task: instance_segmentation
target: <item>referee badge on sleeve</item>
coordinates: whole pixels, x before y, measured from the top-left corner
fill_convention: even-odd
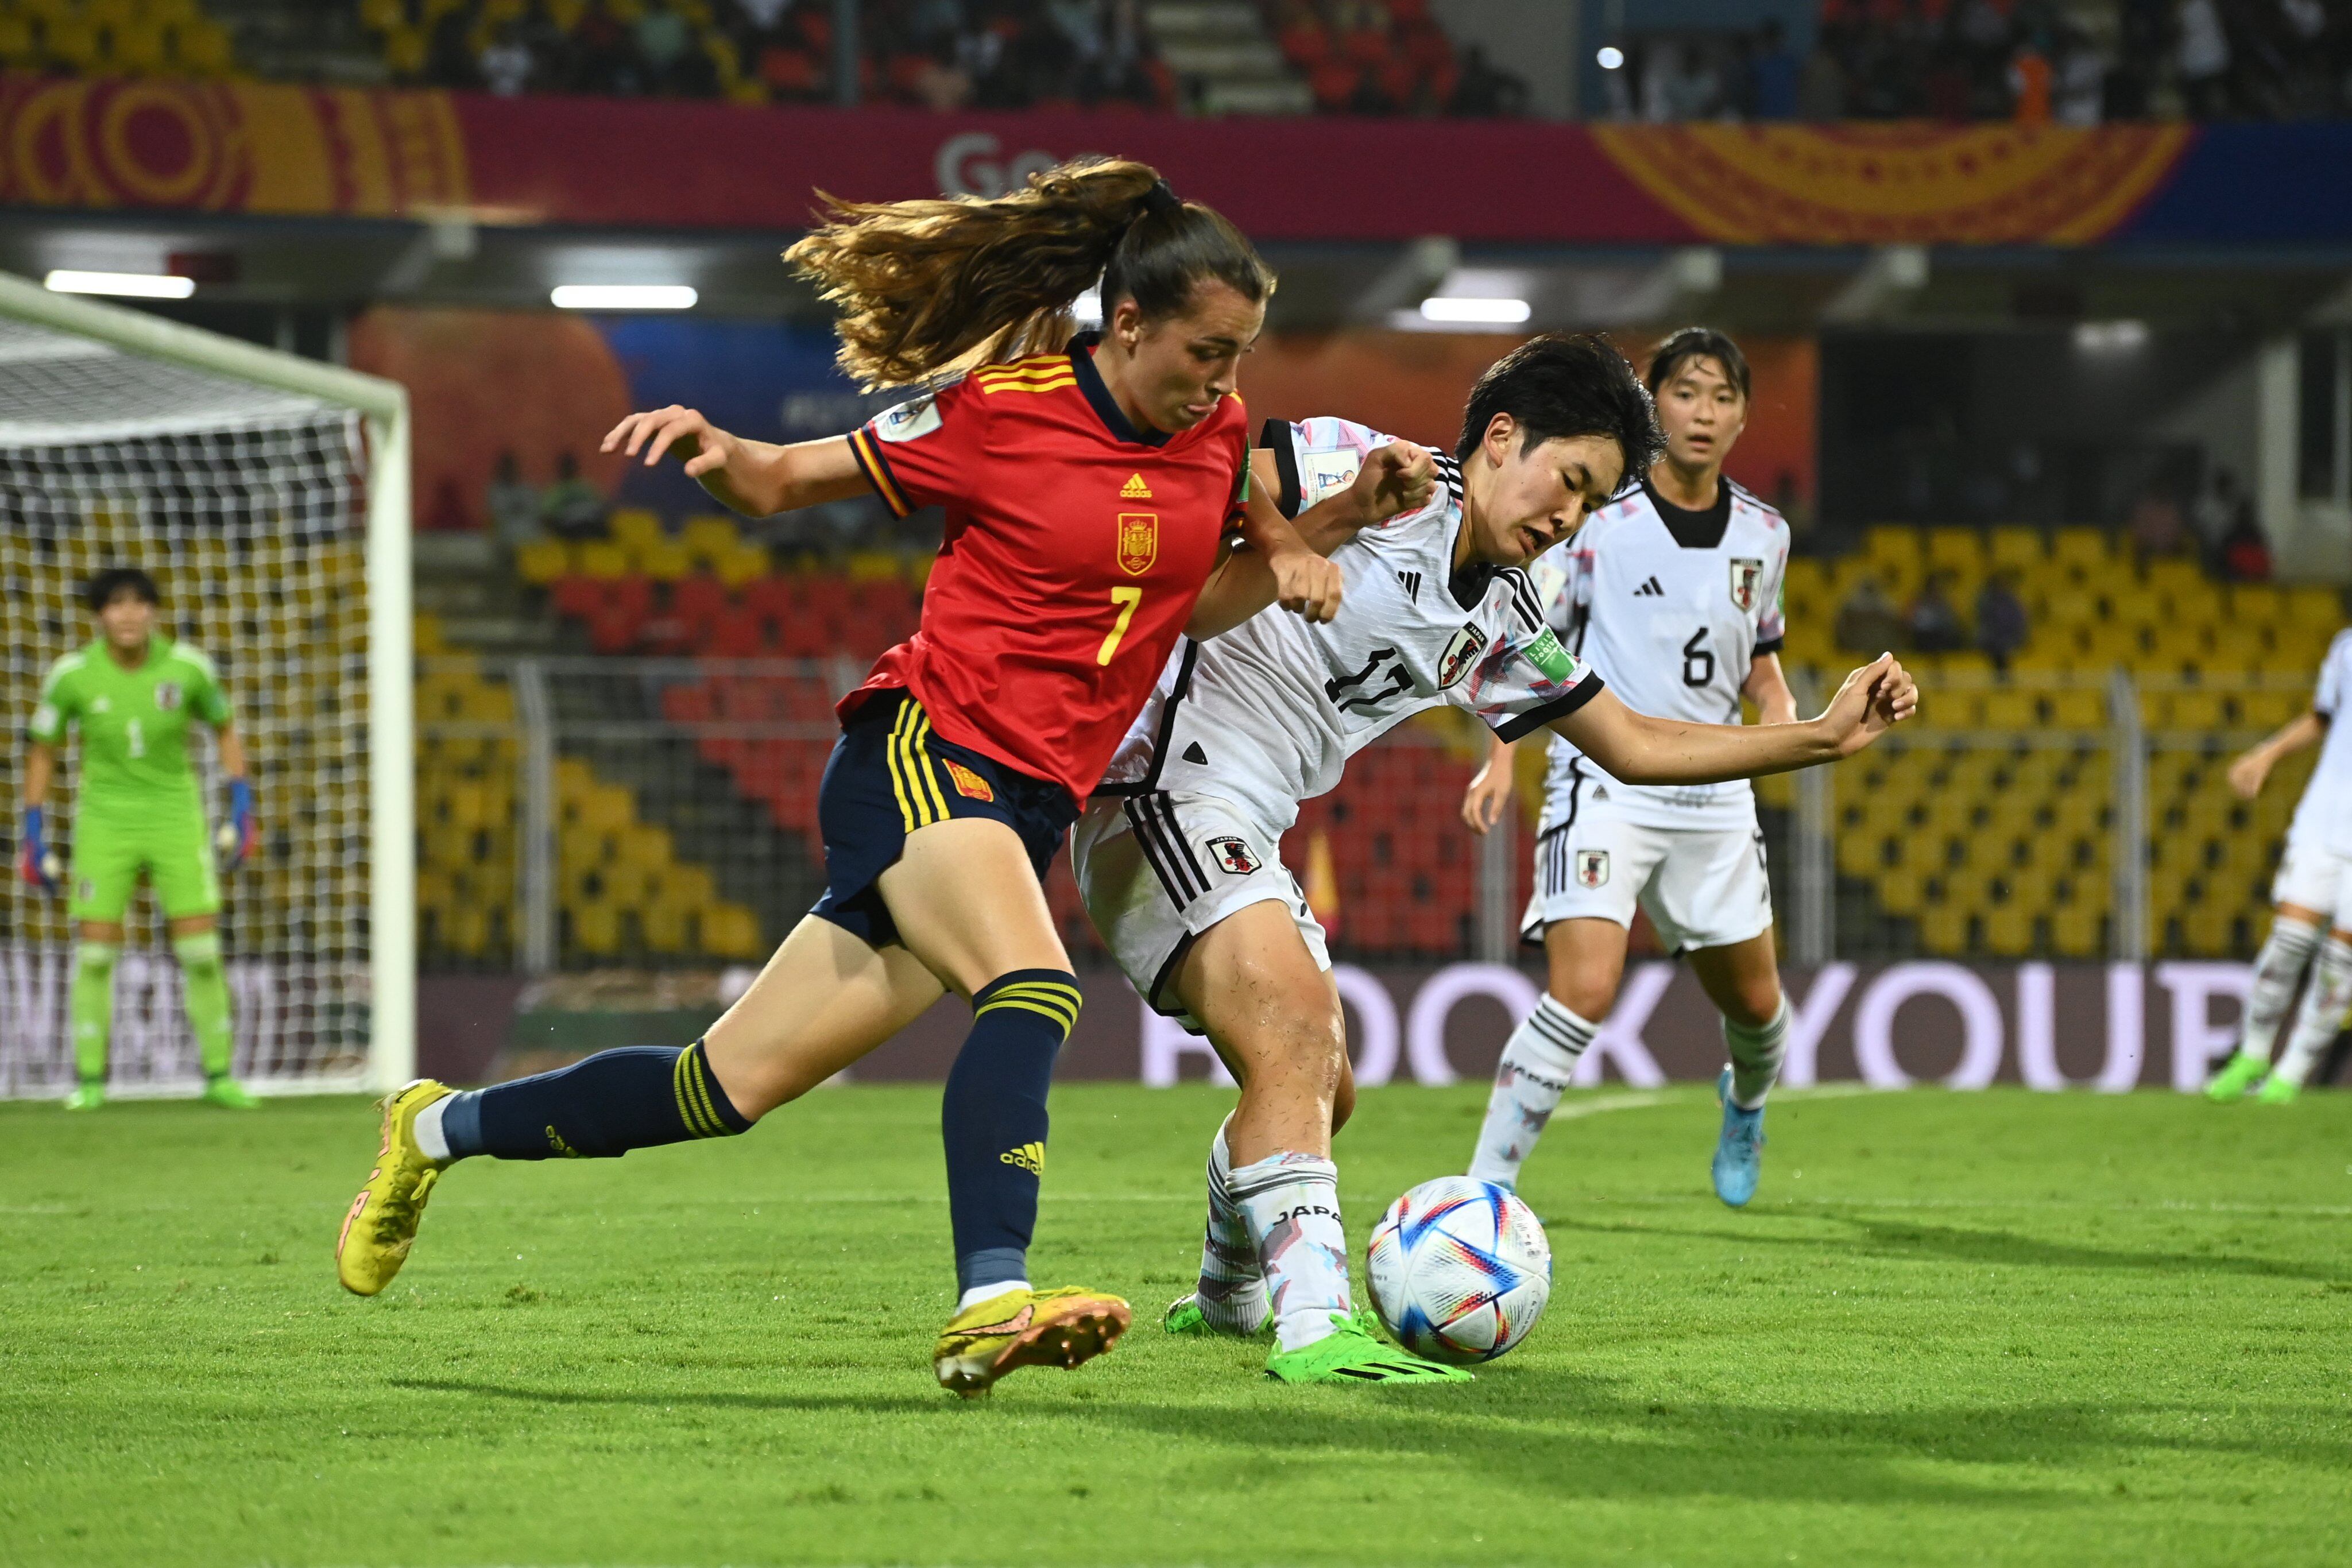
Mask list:
[[[1589,889],[1596,889],[1607,883],[1610,874],[1610,852],[1605,850],[1578,850],[1575,858],[1575,872],[1578,883]]]

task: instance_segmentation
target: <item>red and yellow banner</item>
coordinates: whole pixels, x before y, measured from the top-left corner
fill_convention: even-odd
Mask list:
[[[37,208],[194,210],[262,214],[421,217],[463,213],[487,222],[787,230],[806,227],[817,188],[856,199],[1003,192],[1034,171],[1081,152],[1111,151],[1156,163],[1183,194],[1211,203],[1264,240],[1391,240],[1440,233],[1466,240],[1654,245],[2080,245],[2123,238],[2352,241],[2352,204],[2314,202],[2311,183],[2352,159],[2352,131],[2341,126],[2025,128],[2012,125],[1669,126],[1320,118],[1206,120],[1074,112],[937,115],[895,108],[862,111],[230,84],[0,77],[0,204]]]

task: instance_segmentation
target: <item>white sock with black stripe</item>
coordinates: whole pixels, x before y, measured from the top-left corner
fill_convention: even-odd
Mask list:
[[[1599,1026],[1574,1013],[1548,994],[1513,1032],[1506,1045],[1469,1173],[1472,1177],[1515,1188],[1522,1164],[1529,1156],[1570,1082],[1576,1061],[1593,1039]]]
[[[1784,994],[1774,1015],[1759,1027],[1750,1028],[1724,1018],[1723,1029],[1733,1072],[1731,1102],[1742,1110],[1753,1111],[1761,1107],[1777,1079],[1784,1058],[1791,1014]]]
[[[2269,1061],[2305,969],[2321,944],[2323,932],[2319,926],[2281,917],[2275,921],[2255,960],[2253,978],[2245,1006],[2238,1052]]]

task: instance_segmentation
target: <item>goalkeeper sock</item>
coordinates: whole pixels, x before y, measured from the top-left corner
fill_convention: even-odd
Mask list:
[[[1784,993],[1773,1016],[1759,1027],[1739,1024],[1726,1017],[1723,1021],[1723,1030],[1732,1066],[1731,1102],[1741,1110],[1753,1111],[1762,1107],[1776,1080],[1784,1058],[1791,1013]]]
[[[1055,1057],[1075,1021],[1082,998],[1073,974],[1063,970],[1032,969],[1008,972],[973,994],[974,1021],[944,1086],[941,1122],[959,1289],[966,1292],[1027,1278],[1026,1251],[1033,1237],[1049,1124],[1047,1097]]]
[[[208,1080],[226,1076],[231,1068],[234,1041],[220,936],[216,930],[173,937],[171,946],[181,970],[184,1009],[198,1046],[204,1073]]]
[[[121,949],[117,944],[79,940],[74,947],[74,969],[69,999],[69,1015],[78,1076],[83,1083],[103,1082],[107,1074],[115,970]]]
[[[2271,1061],[2278,1036],[2305,968],[2321,944],[2322,929],[2304,922],[2277,918],[2258,955],[2244,1012],[2237,1053]]]
[[[2352,1009],[2352,946],[2339,935],[2323,946],[2285,1048],[2273,1071],[2273,1076],[2301,1087],[2320,1054],[2336,1035],[2348,1008]]]
[[[1348,1253],[1336,1186],[1336,1166],[1330,1160],[1302,1153],[1279,1153],[1233,1172],[1231,1192],[1251,1232],[1272,1305],[1281,1350],[1297,1350],[1334,1333],[1332,1316],[1351,1312]]]
[[[1226,1332],[1252,1336],[1263,1327],[1268,1315],[1265,1281],[1245,1218],[1231,1196],[1232,1168],[1227,1134],[1230,1117],[1213,1138],[1207,1164],[1208,1210],[1195,1303],[1209,1325]]]
[[[685,1049],[628,1048],[604,1051],[561,1070],[451,1097],[440,1119],[440,1135],[452,1160],[480,1154],[521,1160],[558,1157],[619,1157],[632,1149],[741,1134],[751,1124],[732,1104],[709,1068],[702,1041]]]
[[[1530,1155],[1570,1081],[1577,1060],[1591,1041],[1599,1028],[1547,994],[1507,1040],[1468,1175],[1478,1179],[1514,1188],[1523,1162]]]

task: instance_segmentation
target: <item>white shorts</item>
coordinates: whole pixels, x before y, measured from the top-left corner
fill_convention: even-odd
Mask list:
[[[1616,815],[1610,801],[1594,801],[1588,793],[1568,821],[1546,827],[1534,852],[1536,890],[1522,923],[1523,939],[1538,943],[1546,927],[1556,921],[1582,917],[1603,918],[1630,928],[1637,904],[1647,912],[1669,952],[1727,946],[1750,939],[1770,929],[1773,918],[1762,831],[1752,825],[1733,829],[1659,829],[1629,822]]]
[[[2272,890],[2273,904],[2290,904],[2326,915],[2336,929],[2352,929],[2352,856],[2322,844],[2300,843],[2290,835]]]
[[[1076,883],[1092,922],[1121,968],[1148,1004],[1197,1033],[1202,1029],[1164,990],[1193,940],[1233,913],[1261,901],[1285,904],[1319,967],[1331,967],[1326,940],[1298,885],[1277,854],[1279,834],[1252,821],[1240,808],[1215,796],[1157,792],[1127,798],[1097,797],[1072,830],[1071,845]]]

